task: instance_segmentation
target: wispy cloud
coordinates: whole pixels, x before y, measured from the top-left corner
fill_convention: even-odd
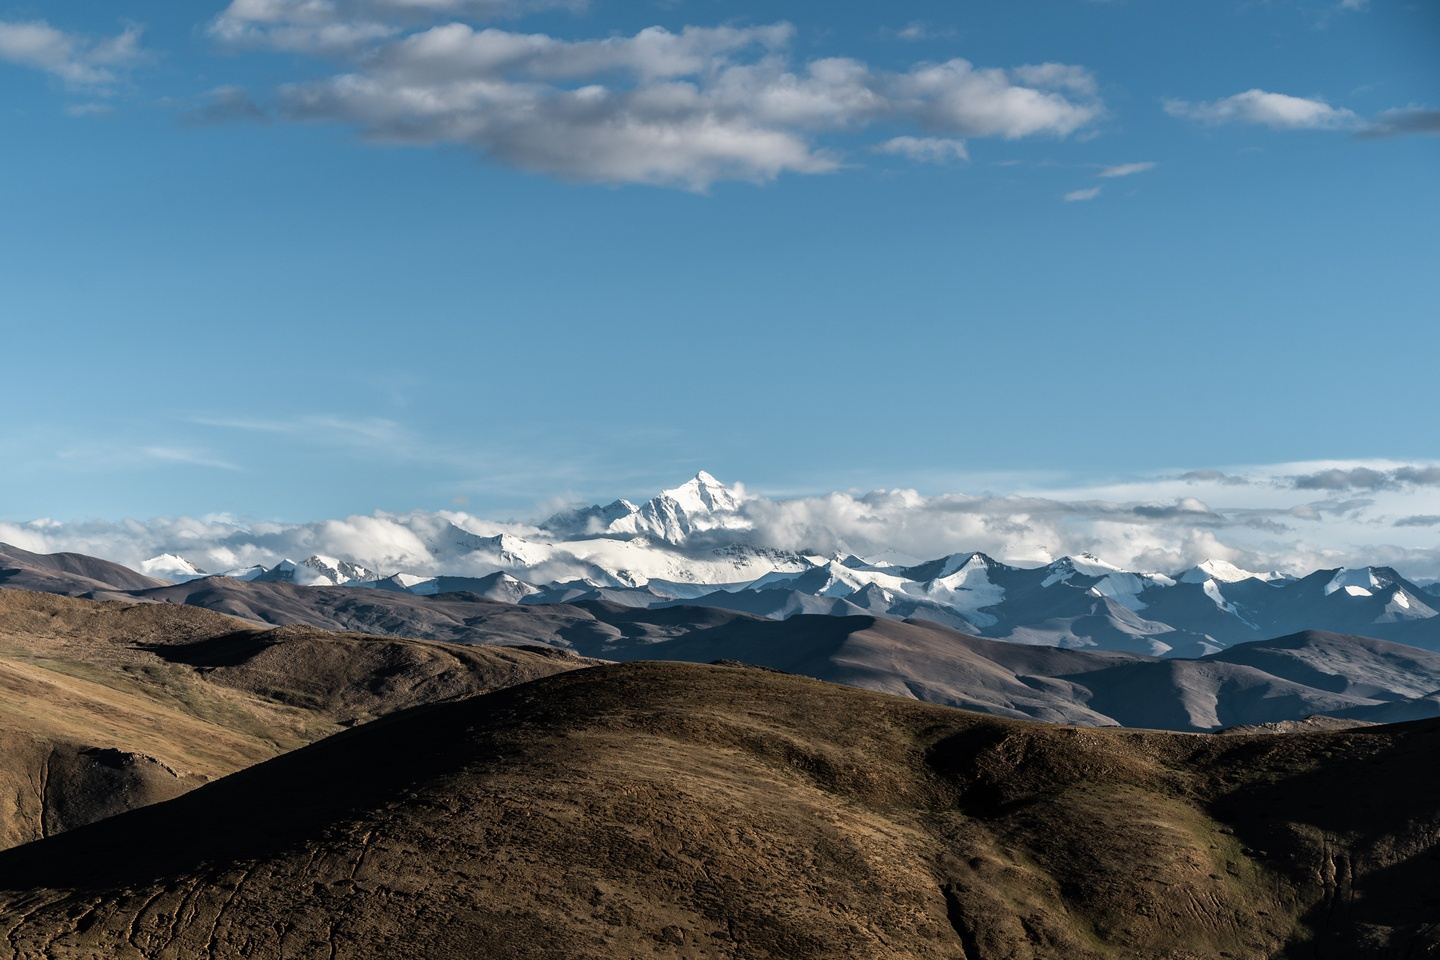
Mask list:
[[[909,42],[918,42],[930,40],[951,38],[957,35],[957,31],[952,27],[939,27],[923,21],[911,21],[899,28],[887,32],[895,38]]]
[[[1357,115],[1348,109],[1335,107],[1323,100],[1299,97],[1266,91],[1257,88],[1217,100],[1196,102],[1174,99],[1164,101],[1165,111],[1174,116],[1214,125],[1229,123],[1243,123],[1267,126],[1273,129],[1304,130],[1329,130],[1352,128],[1358,121]]]
[[[68,105],[65,109],[65,113],[69,116],[79,118],[101,116],[113,113],[113,108],[110,104],[91,101]]]
[[[148,446],[140,448],[141,455],[151,460],[161,462],[233,471],[237,471],[242,468],[235,463],[212,455],[205,451],[182,447],[164,446]]]
[[[1064,194],[1062,199],[1067,203],[1084,202],[1092,201],[1098,197],[1102,191],[1100,187],[1092,187],[1073,190]]]
[[[1149,161],[1134,162],[1105,167],[1098,172],[1097,176],[1103,178],[1116,178],[1127,177],[1154,170],[1159,164]]]
[[[876,152],[906,157],[916,162],[935,164],[943,164],[969,160],[968,148],[963,140],[948,138],[901,136],[885,141],[875,147]]]
[[[193,125],[205,125],[231,123],[268,123],[269,117],[265,110],[252,99],[248,91],[238,86],[228,85],[215,88],[206,93],[201,103],[185,111],[180,117],[185,123]]]
[[[120,71],[140,60],[143,54],[140,46],[141,30],[137,27],[129,27],[113,37],[96,38],[61,30],[42,20],[26,21],[0,20],[0,61],[45,72],[58,78],[73,87],[101,93],[119,79]]]
[[[421,441],[403,425],[392,419],[377,417],[354,418],[329,414],[307,414],[289,418],[265,418],[214,416],[197,416],[189,418],[190,423],[200,426],[253,433],[279,434],[385,450],[400,453],[414,449]]]
[[[1296,490],[1377,490],[1397,488],[1403,486],[1440,486],[1440,466],[1430,465],[1409,465],[1392,469],[1379,469],[1366,466],[1346,468],[1331,468],[1287,478]]]
[[[1178,479],[1192,483],[1217,483],[1229,486],[1242,486],[1250,484],[1251,480],[1243,476],[1227,473],[1223,471],[1213,469],[1190,470],[1178,475]]]
[[[1359,136],[1366,138],[1384,138],[1408,135],[1440,135],[1440,109],[1413,106],[1383,112],[1359,132]]]
[[[87,444],[73,444],[54,453],[57,459],[76,468],[89,470],[146,468],[158,465],[179,465],[231,471],[242,470],[241,466],[204,448],[177,444],[157,443],[126,444],[109,441],[101,441]]]
[[[428,20],[495,20],[548,9],[582,10],[587,6],[585,0],[233,0],[210,24],[209,33],[218,40],[229,45],[332,54],[351,52],[402,33],[405,29]]]

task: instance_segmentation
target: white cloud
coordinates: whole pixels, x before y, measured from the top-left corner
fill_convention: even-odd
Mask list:
[[[1097,176],[1104,178],[1117,178],[1126,177],[1153,170],[1158,165],[1154,162],[1134,162],[1105,167],[1098,172]]]
[[[906,157],[917,162],[940,164],[969,160],[969,154],[964,141],[951,138],[900,136],[883,142],[875,148],[877,152]]]
[[[795,30],[785,23],[750,27],[687,27],[677,33],[654,26],[630,36],[574,41],[455,23],[424,29],[378,47],[358,60],[354,71],[282,89],[281,100],[291,118],[348,122],[374,140],[418,144],[457,143],[522,169],[585,181],[678,185],[701,191],[718,180],[768,181],[784,173],[825,173],[841,164],[835,148],[819,139],[826,134],[855,133],[875,124],[912,125],[926,134],[892,137],[893,151],[932,158],[960,156],[962,137],[1069,136],[1103,114],[1088,70],[1053,63],[1007,70],[977,67],[962,59],[918,64],[901,71],[881,71],[853,58],[833,57],[795,63],[789,48]]]
[[[1089,76],[1083,68],[1050,64],[1007,71],[993,68],[978,68],[959,58],[936,64],[921,64],[903,73],[889,77],[885,85],[892,111],[898,116],[914,118],[933,129],[959,135],[1000,137],[1012,139],[1036,135],[1066,136],[1095,121],[1103,113],[1101,105],[1087,93],[1077,91],[1080,76]],[[1080,99],[1069,98],[1079,92]]]
[[[131,27],[110,38],[93,38],[63,31],[43,21],[0,21],[0,61],[47,72],[74,87],[101,90],[119,80],[119,71],[141,59],[140,28]]]
[[[913,42],[951,38],[957,35],[957,31],[952,27],[937,27],[923,21],[911,21],[900,28],[884,31],[884,35],[889,35],[904,41]]]
[[[1322,100],[1310,99],[1252,89],[1235,95],[1214,101],[1194,102],[1168,99],[1163,106],[1170,115],[1210,124],[1238,122],[1267,126],[1276,129],[1345,129],[1357,123],[1357,116],[1348,109],[1334,107]]]
[[[493,19],[549,8],[584,8],[584,0],[234,0],[210,23],[210,35],[229,45],[332,54],[356,51],[374,42],[401,33],[405,26],[445,18]]]
[[[1098,86],[1093,74],[1083,67],[1053,62],[1025,65],[1015,68],[1011,72],[1018,81],[1037,87],[1066,90],[1083,97],[1094,97],[1098,95]]]
[[[1101,192],[1101,188],[1097,186],[1069,191],[1063,195],[1063,200],[1068,203],[1081,202],[1085,202],[1093,200],[1099,196]]]
[[[748,47],[770,52],[787,46],[795,32],[788,23],[746,28],[685,26],[679,33],[653,26],[628,37],[610,37],[600,40],[562,41],[543,34],[519,34],[491,28],[478,31],[466,24],[452,23],[413,34],[383,50],[377,58],[381,73],[402,83],[419,84],[504,76],[567,80],[620,71],[648,81],[698,75]]]
[[[144,469],[160,465],[181,465],[233,471],[242,469],[240,466],[203,448],[163,443],[137,444],[107,440],[90,443],[77,443],[58,450],[54,455],[57,460],[82,470]]]

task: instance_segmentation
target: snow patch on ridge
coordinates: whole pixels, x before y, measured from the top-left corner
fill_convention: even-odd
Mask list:
[[[1362,568],[1340,568],[1324,588],[1324,592],[1327,596],[1341,590],[1351,596],[1371,596],[1375,590],[1381,589],[1384,585],[1376,575],[1373,568],[1364,567]]]
[[[991,581],[989,560],[982,554],[974,553],[967,556],[957,564],[953,563],[958,555],[953,556],[941,567],[942,575],[910,591],[917,593],[926,599],[956,609],[977,626],[987,627],[999,622],[995,616],[979,612],[984,608],[998,605],[1004,601],[1006,593],[1003,587]]]
[[[1180,582],[1191,583],[1202,583],[1213,580],[1222,583],[1234,583],[1249,579],[1271,580],[1274,574],[1262,574],[1243,569],[1228,561],[1217,559],[1207,559],[1182,573],[1179,577]]]

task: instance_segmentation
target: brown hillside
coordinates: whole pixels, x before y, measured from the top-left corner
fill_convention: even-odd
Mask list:
[[[1219,737],[1063,727],[983,716],[749,668],[640,663],[571,672],[498,693],[398,714],[257,766],[178,798],[0,855],[0,916],[16,957],[965,957],[1364,957],[1433,955],[1440,828],[1440,726],[1430,722],[1336,733]]]

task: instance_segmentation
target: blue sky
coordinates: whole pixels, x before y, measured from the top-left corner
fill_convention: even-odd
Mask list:
[[[228,514],[289,519],[452,506],[519,517],[555,501],[643,494],[703,468],[771,494],[904,485],[935,493],[1114,482],[1179,469],[1321,460],[1440,458],[1431,418],[1439,340],[1440,3],[1421,2],[1006,2],[857,4],[704,2],[551,4],[434,0],[432,16],[396,16],[394,0],[0,3],[0,312],[10,413],[0,428],[0,519]]]

